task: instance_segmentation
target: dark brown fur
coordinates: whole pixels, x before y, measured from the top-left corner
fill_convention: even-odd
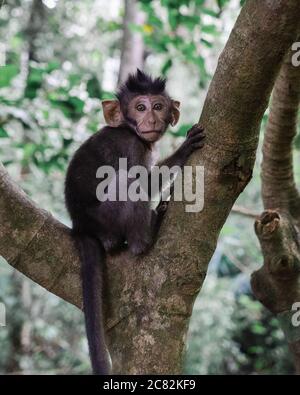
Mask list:
[[[172,101],[164,90],[164,82],[160,79],[153,80],[139,70],[135,76],[131,76],[118,95],[120,101],[105,102],[103,106],[106,120],[111,126],[106,126],[86,141],[75,154],[68,168],[65,186],[65,195],[66,205],[72,220],[74,238],[81,254],[84,309],[88,341],[94,374],[110,374],[110,366],[108,354],[105,345],[102,306],[102,270],[106,253],[126,247],[135,255],[144,253],[152,246],[163,216],[163,210],[151,210],[149,202],[140,201],[134,202],[130,201],[100,202],[96,196],[96,190],[100,180],[96,178],[96,171],[101,166],[110,165],[118,172],[119,158],[128,158],[128,168],[136,165],[145,166],[150,174],[151,170],[153,145],[164,133],[169,123],[176,123],[179,116],[179,103]],[[159,165],[175,166],[182,166],[193,151],[203,146],[203,129],[196,124],[188,133],[186,140],[174,154]],[[145,103],[145,110],[141,111],[130,107],[133,102],[138,106],[139,96]],[[162,107],[155,107],[156,103],[160,103]],[[151,127],[153,132],[146,131]],[[132,119],[128,114],[134,114]]]

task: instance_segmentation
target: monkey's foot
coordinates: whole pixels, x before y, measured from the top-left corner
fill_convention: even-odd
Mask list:
[[[129,244],[129,249],[131,253],[135,256],[138,256],[144,254],[148,252],[152,245],[152,241],[138,240],[133,243]]]
[[[121,248],[123,244],[122,240],[119,238],[110,237],[106,238],[101,240],[101,241],[104,248],[107,253],[113,252]]]

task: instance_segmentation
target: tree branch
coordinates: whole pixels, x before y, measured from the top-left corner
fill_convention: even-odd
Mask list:
[[[284,212],[280,213],[275,210],[266,210],[255,223],[255,230],[260,243],[264,258],[264,265],[252,274],[251,281],[252,290],[257,299],[274,314],[284,314],[288,313],[283,326],[291,326],[291,313],[293,304],[300,301],[300,290],[299,286],[300,274],[300,239],[298,231],[294,225],[291,216]],[[300,340],[292,341],[287,337],[290,350],[294,357],[296,372],[300,375]],[[295,334],[298,330],[298,340],[300,337],[299,328],[292,329]]]
[[[288,52],[275,84],[271,109],[263,146],[262,181],[262,193],[265,210],[267,209],[255,223],[255,230],[260,243],[264,259],[264,264],[262,268],[252,274],[251,284],[255,296],[260,300],[262,304],[275,314],[284,315],[284,326],[290,325],[290,314],[293,304],[300,300],[300,290],[299,286],[300,272],[300,240],[298,228],[300,224],[300,197],[294,181],[293,166],[293,140],[297,131],[297,120],[300,95],[300,67],[293,67],[291,59],[292,51]],[[296,370],[300,375],[300,341],[291,341],[286,334],[290,350],[294,357]],[[299,332],[298,338],[300,338],[300,330],[295,328],[291,330],[295,333]]]
[[[249,218],[255,219],[259,218],[260,214],[255,211],[242,206],[237,205],[235,204],[232,208],[232,213],[237,214],[239,214]]]
[[[142,259],[132,259],[126,252],[107,259],[106,317],[108,346],[112,355],[115,373],[177,373],[181,371],[185,345],[185,337],[194,301],[204,280],[208,264],[215,248],[219,233],[237,197],[247,184],[251,176],[257,145],[260,122],[267,105],[272,87],[284,55],[290,46],[299,24],[300,2],[296,0],[251,0],[246,3],[239,17],[224,51],[221,56],[217,70],[210,87],[200,120],[207,130],[207,144],[204,150],[193,155],[189,164],[205,166],[205,206],[202,213],[185,213],[185,202],[171,202],[156,244],[150,253]],[[77,306],[81,306],[81,291],[78,258],[74,250],[69,230],[45,212],[38,209],[9,179],[2,167],[0,173],[0,251],[10,264],[52,292]]]
[[[291,50],[286,57],[275,84],[271,109],[264,139],[263,150],[262,177],[262,193],[265,209],[277,208],[289,212],[295,219],[300,221],[300,197],[295,184],[293,169],[293,140],[297,132],[297,127],[298,111],[300,96],[300,67],[293,67],[291,59],[293,53]]]

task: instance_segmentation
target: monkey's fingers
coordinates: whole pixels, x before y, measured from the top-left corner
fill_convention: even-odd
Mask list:
[[[205,129],[201,125],[197,124],[193,125],[191,129],[187,132],[187,137],[191,137],[197,134],[199,134],[203,133]]]
[[[195,135],[195,134],[200,133],[204,131],[204,127],[203,129],[200,125],[196,124],[194,125],[189,129],[187,133],[187,137]]]
[[[198,143],[193,143],[192,148],[193,146],[193,150],[199,149],[204,147],[205,143],[203,142],[196,142]]]
[[[198,133],[200,134],[196,134],[192,136],[189,136],[188,141],[187,139],[188,144],[192,144],[203,140],[207,137],[206,136],[204,133]]]

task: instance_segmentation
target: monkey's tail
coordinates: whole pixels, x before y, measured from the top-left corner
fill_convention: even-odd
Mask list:
[[[105,335],[103,319],[103,302],[102,298],[103,286],[103,269],[105,258],[105,252],[99,240],[92,237],[84,235],[74,235],[81,258],[81,268],[83,299],[83,306],[85,321],[86,331],[91,362],[94,374],[101,375],[110,374],[111,367],[110,358],[105,342]]]

